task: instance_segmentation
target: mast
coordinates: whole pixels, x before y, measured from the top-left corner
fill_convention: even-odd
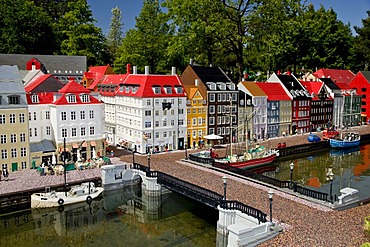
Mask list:
[[[64,182],[65,196],[67,196],[67,190],[66,175],[66,160],[65,162],[66,158],[66,140],[64,137],[64,143],[63,158],[64,174]]]

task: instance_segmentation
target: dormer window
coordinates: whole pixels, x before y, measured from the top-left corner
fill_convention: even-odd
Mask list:
[[[120,85],[119,89],[120,87],[119,91],[122,92],[124,91],[124,87],[125,86],[121,85]]]
[[[183,88],[181,87],[176,87],[176,93],[178,94],[182,94],[183,92]]]
[[[81,97],[81,101],[85,103],[88,102],[90,102],[90,96],[86,94],[82,94]]]
[[[216,90],[216,84],[214,83],[207,83],[211,91],[212,90]]]
[[[172,88],[170,87],[165,87],[165,90],[166,94],[172,94]]]
[[[66,96],[67,98],[67,102],[70,103],[76,103],[76,96],[74,94],[70,94]]]
[[[160,87],[156,86],[152,88],[154,89],[153,90],[154,94],[160,94]]]
[[[135,93],[133,94],[137,93],[137,92],[139,88],[139,87],[136,86],[132,88],[132,93]]]
[[[132,87],[126,86],[125,89],[125,93],[129,93],[131,88]]]
[[[32,104],[33,103],[38,103],[39,101],[38,95],[37,94],[33,94],[31,97]]]
[[[17,105],[20,104],[20,96],[18,95],[10,95],[12,96],[8,96],[8,104],[13,104]]]
[[[219,88],[222,90],[226,90],[226,84],[224,83],[218,83]]]

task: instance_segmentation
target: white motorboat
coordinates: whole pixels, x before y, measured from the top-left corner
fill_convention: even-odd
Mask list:
[[[99,196],[104,190],[102,187],[95,187],[94,182],[87,182],[80,185],[72,186],[69,192],[59,192],[53,191],[42,193],[35,193],[31,195],[31,208],[41,208],[56,207],[71,204],[83,202],[91,203],[93,199]]]

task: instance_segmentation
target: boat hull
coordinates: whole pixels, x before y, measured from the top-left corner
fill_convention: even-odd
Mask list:
[[[360,145],[360,140],[349,141],[345,140],[330,139],[330,144],[332,148],[342,148],[355,147]]]
[[[214,162],[215,165],[220,164],[225,165],[236,168],[241,169],[250,169],[262,166],[271,164],[275,159],[277,156],[276,152],[271,154],[264,157],[254,159],[243,161],[232,162],[228,161],[220,160],[215,159]]]
[[[102,187],[98,187],[94,189],[94,192],[88,193],[81,195],[72,195],[68,192],[55,192],[39,193],[35,193],[31,195],[31,208],[46,208],[57,207],[72,204],[83,202],[91,203],[91,201],[99,196],[104,190]]]

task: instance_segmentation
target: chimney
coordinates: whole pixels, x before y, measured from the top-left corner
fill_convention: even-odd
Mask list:
[[[279,69],[277,72],[278,75],[281,75],[281,71]]]
[[[126,66],[126,74],[130,74],[131,72],[131,66],[132,65],[128,64]]]
[[[198,79],[195,79],[195,86],[198,86]]]
[[[193,65],[193,59],[191,57],[190,62],[190,63],[188,64]]]
[[[137,74],[137,66],[133,66],[133,74]]]
[[[149,75],[149,66],[145,66],[145,75]]]
[[[291,71],[289,69],[287,72],[288,77],[289,76],[291,75]]]
[[[31,71],[35,71],[36,69],[36,65],[34,64],[32,64],[32,68]]]
[[[172,75],[176,75],[176,67],[172,67]]]

